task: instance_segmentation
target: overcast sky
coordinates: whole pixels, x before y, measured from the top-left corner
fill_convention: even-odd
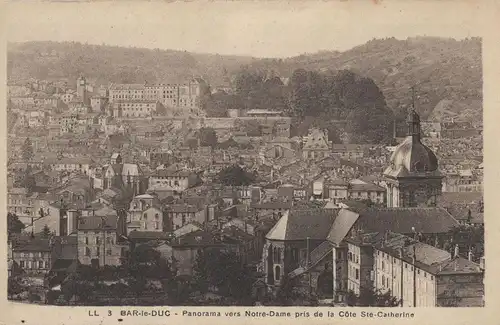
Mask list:
[[[380,1],[359,0],[336,2],[281,2],[267,3],[261,2],[229,3],[217,2],[175,3],[130,1],[118,3],[105,2],[85,3],[11,3],[8,8],[7,37],[9,41],[18,42],[38,40],[73,41],[124,46],[183,50],[196,52],[244,55],[263,57],[286,57],[323,50],[346,50],[374,38],[393,37],[400,39],[420,35],[451,37],[459,39],[472,36],[480,36],[480,9],[476,1]]]

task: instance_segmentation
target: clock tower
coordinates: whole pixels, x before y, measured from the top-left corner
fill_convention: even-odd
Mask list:
[[[408,130],[407,136],[403,142],[398,146],[392,155],[390,164],[384,172],[384,176],[387,186],[387,207],[429,207],[436,206],[437,199],[441,194],[443,176],[441,174],[438,169],[438,159],[431,149],[424,145],[421,141],[421,133],[420,118],[416,111],[413,109],[409,112],[407,120]]]

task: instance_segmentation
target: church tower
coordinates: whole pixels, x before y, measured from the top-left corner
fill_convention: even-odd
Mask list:
[[[398,146],[392,155],[390,165],[384,172],[384,176],[387,186],[387,207],[429,207],[436,206],[437,198],[441,195],[442,183],[442,176],[438,169],[438,160],[433,151],[421,142],[421,131],[420,118],[416,111],[413,109],[409,112],[407,120],[408,130],[406,139]]]
[[[77,95],[80,100],[87,105],[88,105],[89,100],[87,90],[87,84],[86,79],[82,76],[80,76],[77,80]]]

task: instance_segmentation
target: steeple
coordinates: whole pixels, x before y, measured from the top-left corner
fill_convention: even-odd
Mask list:
[[[418,142],[420,142],[421,129],[420,122],[420,118],[417,112],[413,109],[409,112],[407,120],[408,128],[408,133],[407,135],[412,137],[413,143]]]
[[[415,89],[416,88],[412,87],[412,107],[408,114],[407,121],[408,128],[408,132],[407,135],[412,137],[413,143],[420,142],[421,129],[420,122],[420,118],[418,114],[415,109]]]

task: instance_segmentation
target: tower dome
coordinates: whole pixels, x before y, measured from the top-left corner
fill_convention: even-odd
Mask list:
[[[413,109],[408,115],[407,123],[408,125],[408,133],[406,139],[396,148],[391,157],[390,165],[383,174],[388,176],[397,177],[426,176],[430,174],[438,174],[438,159],[431,149],[421,143],[420,136],[421,138],[420,117]]]

